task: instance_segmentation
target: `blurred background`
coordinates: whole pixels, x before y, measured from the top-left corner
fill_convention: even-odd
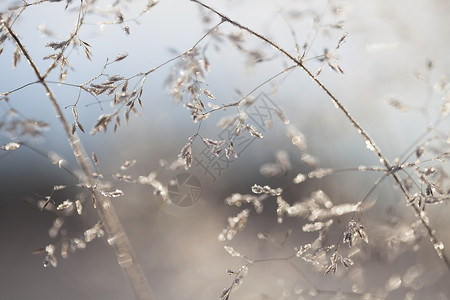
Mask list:
[[[58,68],[50,75],[51,85],[69,120],[73,121],[71,106],[78,100],[78,117],[87,133],[77,132],[88,153],[95,152],[99,160],[99,169],[113,189],[120,188],[126,194],[112,200],[157,299],[218,299],[223,289],[231,285],[233,278],[225,270],[238,270],[246,260],[230,256],[223,248],[228,244],[251,259],[282,258],[295,254],[294,248],[314,241],[316,234],[301,232],[305,219],[287,217],[281,225],[277,223],[276,198],[266,200],[261,215],[252,210],[246,228],[231,241],[219,242],[218,235],[242,209],[226,205],[224,199],[234,193],[251,194],[251,185],[286,186],[297,174],[311,171],[287,134],[288,126],[266,107],[283,110],[286,117],[306,138],[308,150],[317,160],[317,167],[338,169],[380,165],[377,156],[366,148],[363,139],[322,90],[298,68],[285,73],[254,91],[255,106],[249,108],[250,121],[265,137],[259,140],[247,134],[240,140],[239,157],[221,165],[222,171],[198,165],[207,160],[202,141],[196,140],[193,147],[193,166],[187,171],[197,178],[202,193],[194,204],[186,207],[164,207],[152,187],[115,181],[112,177],[126,160],[137,160],[125,173],[135,178],[155,172],[158,180],[167,187],[185,169],[169,169],[190,137],[197,132],[198,123],[193,123],[188,109],[169,96],[172,86],[169,77],[177,73],[177,60],[151,73],[146,80],[138,117],[132,114],[127,125],[91,136],[90,131],[100,115],[111,113],[110,98],[100,95],[97,99],[72,86],[58,84]],[[319,77],[371,136],[389,160],[414,152],[420,138],[431,124],[435,124],[437,137],[447,136],[437,151],[448,152],[449,119],[438,117],[444,98],[449,96],[446,78],[449,74],[450,24],[450,2],[441,0],[356,2],[352,1],[230,1],[207,2],[217,10],[273,40],[292,53],[307,42],[307,66],[315,73],[324,65]],[[45,121],[49,126],[37,137],[22,136],[20,131],[8,131],[5,124],[0,132],[0,145],[19,140],[30,146],[0,153],[0,237],[0,299],[133,299],[133,294],[105,237],[96,239],[63,259],[60,254],[61,239],[48,236],[57,216],[51,211],[40,211],[34,204],[49,195],[55,185],[76,186],[76,181],[69,173],[51,163],[47,155],[57,153],[70,171],[78,168],[60,123],[41,86],[35,83],[12,93],[6,101],[0,101],[0,121],[7,123],[15,119]],[[229,299],[321,299],[353,297],[367,293],[389,299],[450,299],[449,271],[438,257],[425,235],[414,240],[407,239],[408,234],[420,236],[421,230],[410,226],[416,218],[389,177],[369,197],[367,211],[361,216],[369,235],[369,244],[356,255],[355,265],[346,270],[341,266],[336,275],[325,276],[300,259],[293,264],[285,260],[262,262],[251,267],[242,285]],[[78,35],[91,46],[92,62],[80,47],[70,51],[66,83],[80,84],[100,74],[108,57],[111,62],[118,54],[129,53],[127,58],[108,67],[104,73],[128,77],[150,70],[193,46],[219,19],[191,1],[164,0],[140,15],[147,3],[143,1],[121,2],[96,1]],[[205,86],[216,98],[212,103],[220,105],[236,101],[292,64],[271,48],[247,34],[242,35],[244,50],[225,37],[241,32],[226,22],[198,45],[212,68],[204,77]],[[45,70],[50,63],[41,57],[55,53],[46,43],[64,40],[75,27],[80,3],[74,1],[69,6],[65,1],[44,3],[27,7],[12,26],[40,69]],[[377,173],[343,172],[318,180],[310,180],[287,189],[284,196],[291,204],[307,197],[315,190],[323,189],[335,204],[360,202],[379,177]],[[0,59],[0,94],[37,80],[24,56],[13,69],[14,43],[7,38]],[[66,217],[65,226],[68,238],[83,237],[83,232],[98,222],[98,214],[86,201],[83,214]],[[445,246],[450,245],[448,207],[445,203],[427,208],[433,226]],[[223,117],[237,115],[233,107],[212,114],[201,126],[200,135],[220,140],[226,133],[215,125]],[[287,154],[293,169],[272,179],[261,175],[260,167],[275,160],[280,150]],[[58,266],[43,268],[44,253],[32,253],[49,244],[56,244]],[[343,69],[344,75],[314,58],[334,49],[345,32],[348,37],[337,51],[332,53],[331,62]],[[329,234],[329,244],[337,243],[350,217],[337,218]],[[77,197],[76,188],[55,193],[56,204]],[[2,0],[0,6],[4,19],[11,7],[23,3]],[[382,246],[390,238],[399,243],[393,250]],[[262,232],[268,234],[275,242],[256,238]],[[114,25],[120,10],[126,22]],[[442,169],[449,172],[449,163],[439,162]],[[291,228],[292,233],[283,245],[279,245]],[[254,61],[256,53],[262,57],[261,61]]]

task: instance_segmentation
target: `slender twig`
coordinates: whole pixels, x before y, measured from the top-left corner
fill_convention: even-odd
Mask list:
[[[227,104],[225,104],[219,107],[213,108],[208,111],[202,113],[202,115],[206,115],[212,113],[216,111],[225,109],[226,108],[236,106],[238,107],[241,103],[243,101],[246,99],[257,90],[268,83],[273,81],[274,79],[287,72],[297,67],[297,65],[293,65],[284,69],[276,74],[267,79],[263,82],[259,84],[246,94],[243,96],[237,101],[232,102]]]
[[[64,51],[69,47],[74,38],[78,36],[78,32],[80,28],[83,23],[84,18],[83,9],[83,1],[81,1],[80,6],[78,13],[77,20],[77,24],[74,32],[68,39],[66,44],[60,52],[59,54],[59,58],[63,58]],[[42,77],[45,78],[49,75],[54,68],[56,68],[59,62],[59,59],[55,59],[51,65],[48,68]]]
[[[323,19],[324,18],[320,17],[318,21],[315,25],[313,29],[312,35],[310,35],[311,40],[310,41],[302,56],[302,58],[305,58],[308,54],[308,53],[311,49],[317,37],[320,30],[321,25],[322,26]],[[325,14],[330,5],[331,0],[328,0],[325,6],[321,15],[321,16],[326,15]]]
[[[171,58],[163,63],[151,69],[144,73],[139,73],[127,79],[129,80],[135,78],[133,77],[142,76],[146,76],[160,68],[168,64],[173,61],[178,59],[184,56],[196,48],[201,42],[204,39],[211,33],[219,27],[224,21],[221,21],[216,25],[206,32],[192,47],[180,54],[176,56]]]
[[[285,257],[271,258],[252,260],[245,256],[241,256],[250,262],[244,265],[249,269],[253,266],[258,263],[264,263],[280,261],[286,262],[290,264],[300,275],[303,279],[313,290],[319,294],[326,295],[336,295],[341,294],[353,298],[360,298],[367,294],[363,293],[353,292],[326,290],[319,288],[302,270],[299,266],[292,261],[292,259],[296,258],[296,254]],[[370,294],[371,299],[375,299],[382,300],[387,299],[384,297],[378,296],[374,294]],[[230,293],[236,284],[234,279],[230,287],[229,288]],[[240,276],[240,271],[235,272],[236,276]]]
[[[273,41],[249,28],[233,20],[211,7],[197,0],[191,0],[221,17],[222,22],[227,22],[238,28],[247,32],[263,41],[274,48],[296,64],[327,94],[337,108],[342,111],[350,122],[356,129],[358,133],[362,136],[365,141],[367,147],[374,152],[375,152],[382,164],[394,179],[407,199],[408,203],[412,202],[413,198],[407,191],[400,178],[395,172],[389,172],[394,168],[383,154],[374,141],[352,116],[346,108],[322,82],[304,65],[302,61],[296,58]],[[429,236],[431,242],[438,255],[444,262],[450,271],[450,260],[444,251],[444,245],[437,237],[435,231],[432,227],[424,211],[422,211],[418,205],[414,204],[411,206],[424,227],[425,227]]]
[[[365,296],[370,295],[370,299],[374,299],[383,300],[387,298],[379,296],[375,294],[362,293],[354,292],[334,291],[330,290],[326,290],[318,288],[317,287],[312,280],[307,277],[298,265],[293,262],[289,259],[288,261],[293,268],[297,271],[310,287],[314,289],[318,294],[329,295],[336,295],[340,294],[349,297],[363,299]]]
[[[153,299],[151,291],[143,271],[140,265],[137,261],[133,248],[113,207],[108,198],[104,196],[97,190],[93,188],[92,193],[98,203],[98,212],[104,224],[105,229],[109,236],[110,243],[114,249],[119,263],[131,284],[134,292],[137,299],[144,300],[148,300]],[[92,187],[96,184],[92,176],[94,169],[92,163],[76,133],[72,133],[69,123],[66,119],[61,108],[54,94],[46,82],[45,77],[40,72],[30,55],[20,40],[8,24],[3,24],[9,34],[16,43],[26,58],[38,79],[40,84],[43,86],[49,99],[53,106],[67,136],[74,155],[83,172],[85,178],[80,178],[84,184]]]
[[[11,94],[27,87],[36,84],[40,82],[38,81],[33,81],[35,82],[30,82],[12,90],[6,92],[0,93],[0,101],[7,99],[7,97]]]

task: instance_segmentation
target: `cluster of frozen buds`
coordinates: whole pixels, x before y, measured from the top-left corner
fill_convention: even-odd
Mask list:
[[[365,231],[365,227],[361,224],[353,220],[348,223],[346,231],[344,232],[343,243],[348,243],[350,248],[351,247],[355,244],[357,237],[361,238],[365,243],[368,243],[368,237]]]

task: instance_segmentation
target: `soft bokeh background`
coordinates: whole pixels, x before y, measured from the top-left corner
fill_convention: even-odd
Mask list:
[[[347,41],[337,53],[344,76],[325,68],[320,77],[376,141],[386,156],[392,160],[405,152],[435,118],[440,96],[433,96],[433,86],[443,74],[449,76],[450,22],[450,3],[446,1],[398,1],[217,1],[209,3],[232,18],[269,37],[290,51],[294,51],[294,41],[284,16],[295,10],[299,17],[289,21],[300,44],[309,39],[315,14],[322,19],[321,26],[343,19],[344,31],[332,29],[315,37],[309,56],[321,55],[324,48],[333,49],[343,32],[348,32]],[[283,178],[271,181],[259,175],[259,167],[266,162],[275,160],[275,152],[281,149],[289,152],[294,170],[290,176],[305,169],[294,146],[289,143],[284,125],[274,118],[273,127],[264,131],[264,139],[253,142],[214,183],[197,168],[189,170],[201,180],[202,198],[195,206],[170,212],[161,208],[150,187],[131,185],[120,186],[127,194],[113,201],[157,299],[218,299],[222,289],[230,284],[232,279],[224,270],[238,268],[244,262],[227,254],[216,237],[227,224],[227,217],[236,215],[240,210],[226,205],[223,200],[233,192],[250,193],[253,183],[277,186],[285,182]],[[0,299],[132,299],[132,293],[105,238],[90,242],[85,250],[75,252],[67,259],[58,258],[58,268],[42,268],[43,254],[32,255],[32,251],[54,242],[47,234],[55,217],[51,212],[42,212],[25,201],[48,193],[55,184],[75,184],[72,177],[32,150],[24,147],[10,153],[0,153],[0,237]],[[81,83],[97,75],[106,60],[126,51],[130,57],[107,70],[110,75],[118,73],[127,77],[154,67],[192,46],[218,19],[213,15],[210,26],[202,22],[203,11],[191,1],[164,0],[138,19],[140,24],[127,22],[132,34],[126,36],[120,25],[98,25],[104,18],[90,15],[79,34],[92,45],[93,61],[89,62],[80,49],[70,55],[72,67],[66,82]],[[160,180],[165,184],[180,171],[161,170],[160,160],[173,161],[198,126],[192,123],[188,110],[170,100],[165,82],[173,67],[173,62],[149,76],[145,87],[141,117],[131,117],[129,125],[93,136],[80,134],[88,152],[96,151],[103,174],[113,174],[126,159],[136,159],[137,163],[130,171],[135,177],[157,171]],[[260,89],[284,110],[288,119],[306,135],[310,152],[318,157],[320,166],[338,168],[378,164],[376,155],[366,149],[362,138],[317,86],[298,69],[275,80],[280,85],[277,93],[269,83]],[[409,251],[393,262],[384,260],[381,249],[371,251],[373,258],[361,266],[332,277],[314,273],[306,263],[298,262],[301,271],[318,289],[350,291],[352,283],[364,278],[361,290],[381,294],[386,282],[394,275],[402,276],[410,266],[421,265],[423,269],[416,300],[431,295],[433,299],[449,299],[448,272],[425,239],[419,252]],[[208,38],[201,45],[210,44],[206,52],[213,68],[207,76],[208,88],[215,94],[217,105],[239,99],[236,88],[245,94],[290,64],[278,57],[249,68],[240,53],[228,43],[223,43],[218,51],[214,39]],[[304,220],[288,220],[280,226],[276,224],[276,205],[271,201],[260,216],[252,215],[247,228],[230,245],[251,258],[282,257],[292,254],[293,247],[312,241],[315,236],[299,232]],[[52,51],[43,46],[50,41],[41,31],[45,27],[64,39],[76,23],[77,2],[64,11],[65,3],[49,2],[27,8],[13,27],[41,69],[49,63],[40,59]],[[299,299],[295,293],[305,289],[304,298],[310,299],[309,286],[299,271],[285,261],[256,264],[232,299]],[[76,169],[66,138],[40,85],[33,85],[11,94],[9,104],[26,118],[45,120],[51,126],[44,136],[29,142],[44,153],[57,152],[66,159],[70,168]],[[374,174],[350,173],[319,181],[314,181],[290,192],[291,198],[297,200],[320,188],[325,190],[335,203],[360,201],[377,179]],[[388,180],[372,197],[373,207],[365,217],[366,223],[397,220],[412,220],[412,215]],[[13,44],[8,40],[0,60],[0,93],[36,80],[24,58],[12,71]],[[89,131],[99,115],[110,110],[108,101],[98,105],[92,97],[82,93],[78,107],[80,121]],[[439,237],[450,246],[448,206],[442,205],[430,214]],[[81,236],[83,231],[97,222],[97,213],[86,205],[87,214],[70,220],[69,236]],[[73,104],[78,96],[78,89],[53,84],[52,88],[63,107]],[[280,241],[290,226],[294,233],[283,248],[255,237],[258,232],[268,231]],[[202,134],[213,139],[221,131],[214,126],[220,117],[235,112],[231,110],[212,116],[202,127]],[[385,103],[390,95],[417,109],[407,113],[398,112]],[[133,18],[145,5],[143,1],[126,3],[125,19]],[[259,48],[271,58],[276,52],[246,35],[248,45]],[[408,290],[402,289],[390,294],[388,299],[403,299]],[[6,144],[12,137],[4,132],[0,137],[0,145]],[[10,107],[3,102],[0,106],[0,115],[6,113]],[[413,75],[421,71],[429,80],[419,80]],[[0,6],[3,11],[13,3],[1,0]],[[236,31],[225,23],[221,28],[224,32]],[[450,131],[447,119],[441,126],[441,131]],[[195,157],[203,146],[199,142],[194,148]],[[429,60],[434,61],[434,69],[426,71]],[[339,225],[334,236],[338,237],[344,225]],[[61,201],[74,195],[61,194]],[[428,116],[421,113],[422,107],[429,111]],[[340,8],[338,16],[330,13]]]

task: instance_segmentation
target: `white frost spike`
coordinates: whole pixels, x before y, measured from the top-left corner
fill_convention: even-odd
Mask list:
[[[366,140],[366,143],[365,141],[367,149],[369,149],[371,151],[375,152],[375,148],[374,147],[370,141]]]
[[[86,247],[86,242],[83,240],[77,237],[77,238],[72,239],[70,242],[71,245],[70,246],[72,252],[76,250],[77,249],[85,249]]]
[[[285,173],[289,172],[292,168],[292,166],[289,159],[289,154],[285,151],[281,150],[283,151],[278,151],[276,155],[278,161],[282,168],[284,172]]]
[[[73,206],[73,202],[69,200],[65,200],[64,202],[59,205],[58,204],[57,210],[60,210],[68,208],[72,208]]]
[[[17,149],[21,146],[20,145],[19,143],[12,142],[10,143],[9,143],[5,145],[0,147],[3,150],[8,151],[12,151]]]
[[[228,158],[229,160],[231,155],[232,155],[236,158],[238,158],[238,154],[235,151],[232,145],[231,145],[225,149],[226,153],[227,160]]]
[[[65,259],[67,259],[69,256],[69,243],[67,241],[63,241],[61,247],[61,257]]]
[[[53,188],[54,191],[62,190],[63,189],[67,187],[64,185],[55,185]]]
[[[125,194],[124,193],[122,190],[116,189],[115,191],[111,192],[107,192],[101,191],[102,194],[107,197],[113,197],[111,198],[119,197]]]
[[[182,149],[179,155],[179,157],[185,160],[185,166],[187,170],[191,165],[192,161],[192,142],[188,142]]]
[[[358,165],[358,171],[367,171],[368,170],[367,166],[360,165],[359,167]]]
[[[201,89],[204,94],[209,98],[213,100],[217,98],[208,90],[206,89]]]
[[[342,265],[347,269],[350,268],[348,267],[354,264],[354,263],[350,258],[346,257],[339,256],[339,259]]]
[[[333,169],[319,168],[315,170],[310,172],[308,175],[309,178],[315,178],[320,179],[324,177],[333,173]]]
[[[54,257],[55,251],[55,246],[52,244],[50,244],[45,247],[45,249],[46,255],[43,262],[43,266],[46,267],[50,266],[56,267],[57,265],[57,260],[55,256]]]
[[[54,255],[55,251],[55,246],[52,244],[50,244],[46,246],[45,249],[46,253],[49,255]]]
[[[228,220],[229,225],[227,228],[223,229],[221,233],[219,234],[218,239],[219,241],[232,240],[238,231],[242,231],[245,228],[249,214],[250,210],[249,209],[245,209],[239,213],[236,217],[229,217]]]
[[[100,238],[104,236],[105,233],[103,229],[102,230],[102,226],[99,221],[92,227],[88,229],[84,232],[85,240],[86,242],[90,242],[96,238]]]
[[[82,213],[82,208],[83,208],[80,200],[77,200],[75,201],[77,212],[80,216]]]
[[[300,173],[293,179],[293,182],[296,184],[298,184],[305,181],[306,180],[306,176],[304,174]]]
[[[226,299],[225,297],[229,296],[230,292],[231,292],[231,288],[226,288],[222,291],[222,295],[221,293],[220,299]]]
[[[260,172],[263,176],[270,177],[274,177],[280,174],[280,167],[277,165],[279,164],[271,163],[267,163],[260,167]]]
[[[355,204],[349,203],[345,203],[338,205],[334,206],[331,210],[331,211],[334,215],[339,216],[352,212],[357,211],[361,204],[361,202],[359,202]]]
[[[273,196],[278,196],[282,193],[282,189],[280,188],[273,189],[267,185],[263,187],[259,185],[255,184],[252,187],[252,192],[256,194],[260,194],[264,193],[265,194],[269,194]]]
[[[443,256],[444,244],[440,241],[439,241],[434,244],[433,245],[433,246],[438,254],[440,258],[441,257],[442,258]]]
[[[317,158],[312,155],[308,153],[303,153],[301,157],[301,161],[310,166],[316,166],[317,164]]]
[[[92,152],[92,157],[96,166],[98,167],[99,165],[99,161],[97,156],[95,152]]]
[[[252,125],[247,125],[246,124],[245,129],[249,131],[250,135],[251,135],[260,139],[264,138],[263,137],[263,135],[257,131],[257,129]]]
[[[304,151],[308,148],[307,147],[306,139],[303,133],[300,132],[294,125],[290,125],[287,129],[287,134],[291,139],[292,144],[296,146],[299,150]]]
[[[308,223],[302,226],[302,230],[305,232],[311,232],[318,231],[324,228],[325,227],[330,227],[333,222],[332,218],[330,221],[329,219],[326,223],[322,222]]]
[[[147,177],[143,176],[139,176],[138,179],[138,183],[151,185],[154,189],[154,194],[162,197],[164,201],[170,203],[171,200],[168,196],[168,192],[167,187],[157,180],[156,179],[156,172],[151,172]]]
[[[59,154],[53,152],[49,152],[48,156],[51,162],[56,165],[60,168],[64,166],[65,164],[65,160],[59,156]]]
[[[323,191],[324,190],[317,190],[311,194],[311,198],[317,203],[319,203],[321,204],[327,208],[332,208],[333,206],[333,204],[329,198]]]
[[[385,285],[385,289],[390,292],[397,289],[401,287],[402,281],[400,276],[398,275],[392,275],[388,280]]]
[[[57,267],[57,260],[55,256],[53,255],[46,255],[46,256],[43,262],[43,266],[45,267],[49,267],[50,265],[54,267]]]
[[[302,246],[298,249],[299,248],[295,248],[296,252],[297,250],[296,255],[297,257],[301,257],[302,255],[312,248],[311,244],[306,244]]]
[[[365,227],[361,224],[353,220],[348,223],[345,233],[344,231],[343,243],[348,243],[350,248],[351,247],[355,244],[355,242],[358,237],[366,243],[368,243],[368,239],[367,235],[365,231]]]
[[[224,248],[231,256],[236,257],[241,257],[242,255],[233,248],[234,247],[228,246],[224,246]]]
[[[127,162],[126,160],[120,168],[122,170],[126,170],[130,167],[134,165],[136,162],[136,160],[127,160]]]

